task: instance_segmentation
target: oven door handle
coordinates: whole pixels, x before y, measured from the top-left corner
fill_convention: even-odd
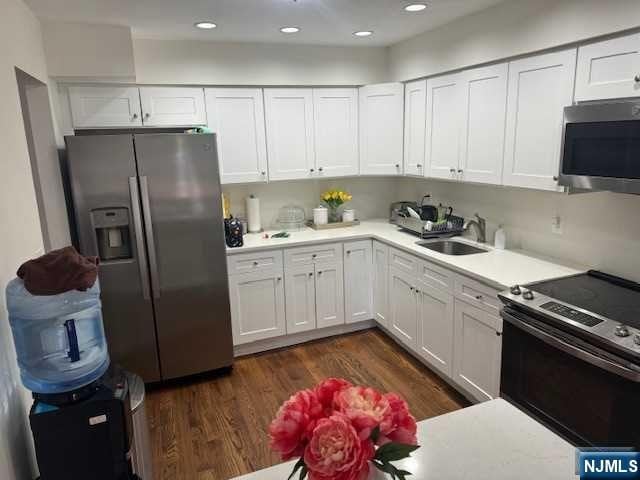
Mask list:
[[[547,344],[583,361],[614,374],[640,384],[640,372],[598,356],[564,341],[528,323],[510,312],[503,309],[501,314],[505,320],[520,329],[534,336]]]

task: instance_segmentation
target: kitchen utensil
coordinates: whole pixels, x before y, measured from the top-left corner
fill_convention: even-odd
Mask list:
[[[453,211],[453,207],[449,206],[445,206],[441,204],[439,204],[438,209],[438,215],[437,220],[440,221],[444,220],[448,220],[450,216],[451,216]]]
[[[342,220],[344,222],[351,222],[355,220],[355,210],[353,209],[346,209],[343,211]]]
[[[305,211],[302,207],[294,205],[287,205],[280,208],[278,214],[277,223],[278,227],[286,231],[293,231],[302,229],[305,225]]]
[[[260,204],[260,199],[254,196],[255,195],[251,195],[246,198],[246,209],[248,224],[248,231],[251,233],[259,233],[262,229],[261,225]]]
[[[406,207],[409,206],[413,207],[416,211],[418,208],[416,202],[404,201],[400,201],[398,202],[393,202],[390,206],[390,215],[389,222],[393,224],[397,224],[400,218],[408,216],[406,212]]]
[[[320,206],[313,209],[313,223],[316,225],[323,225],[328,224],[328,210],[325,206]]]
[[[421,216],[411,207],[407,207],[406,209],[410,216],[415,219],[420,220],[421,220]]]

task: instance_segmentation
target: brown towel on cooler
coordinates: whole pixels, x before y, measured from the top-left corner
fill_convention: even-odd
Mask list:
[[[52,251],[38,258],[30,260],[21,265],[17,272],[17,276],[23,280],[27,291],[34,295],[54,295],[73,290],[79,290],[84,291],[92,287],[97,278],[98,270],[98,257],[86,257],[79,254],[74,247],[70,246],[61,249]]]

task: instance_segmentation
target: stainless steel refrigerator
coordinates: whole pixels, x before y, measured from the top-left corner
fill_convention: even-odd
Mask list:
[[[69,172],[79,245],[82,254],[100,256],[99,280],[101,284],[104,322],[112,361],[141,376],[147,382],[166,380],[231,366],[233,357],[223,221],[215,134],[125,134],[119,135],[66,136]]]

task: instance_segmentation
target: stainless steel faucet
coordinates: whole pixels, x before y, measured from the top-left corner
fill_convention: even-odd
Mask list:
[[[473,214],[477,220],[468,220],[464,222],[463,229],[467,231],[470,226],[473,226],[476,232],[477,241],[480,243],[486,243],[486,220],[480,217],[478,213]]]

